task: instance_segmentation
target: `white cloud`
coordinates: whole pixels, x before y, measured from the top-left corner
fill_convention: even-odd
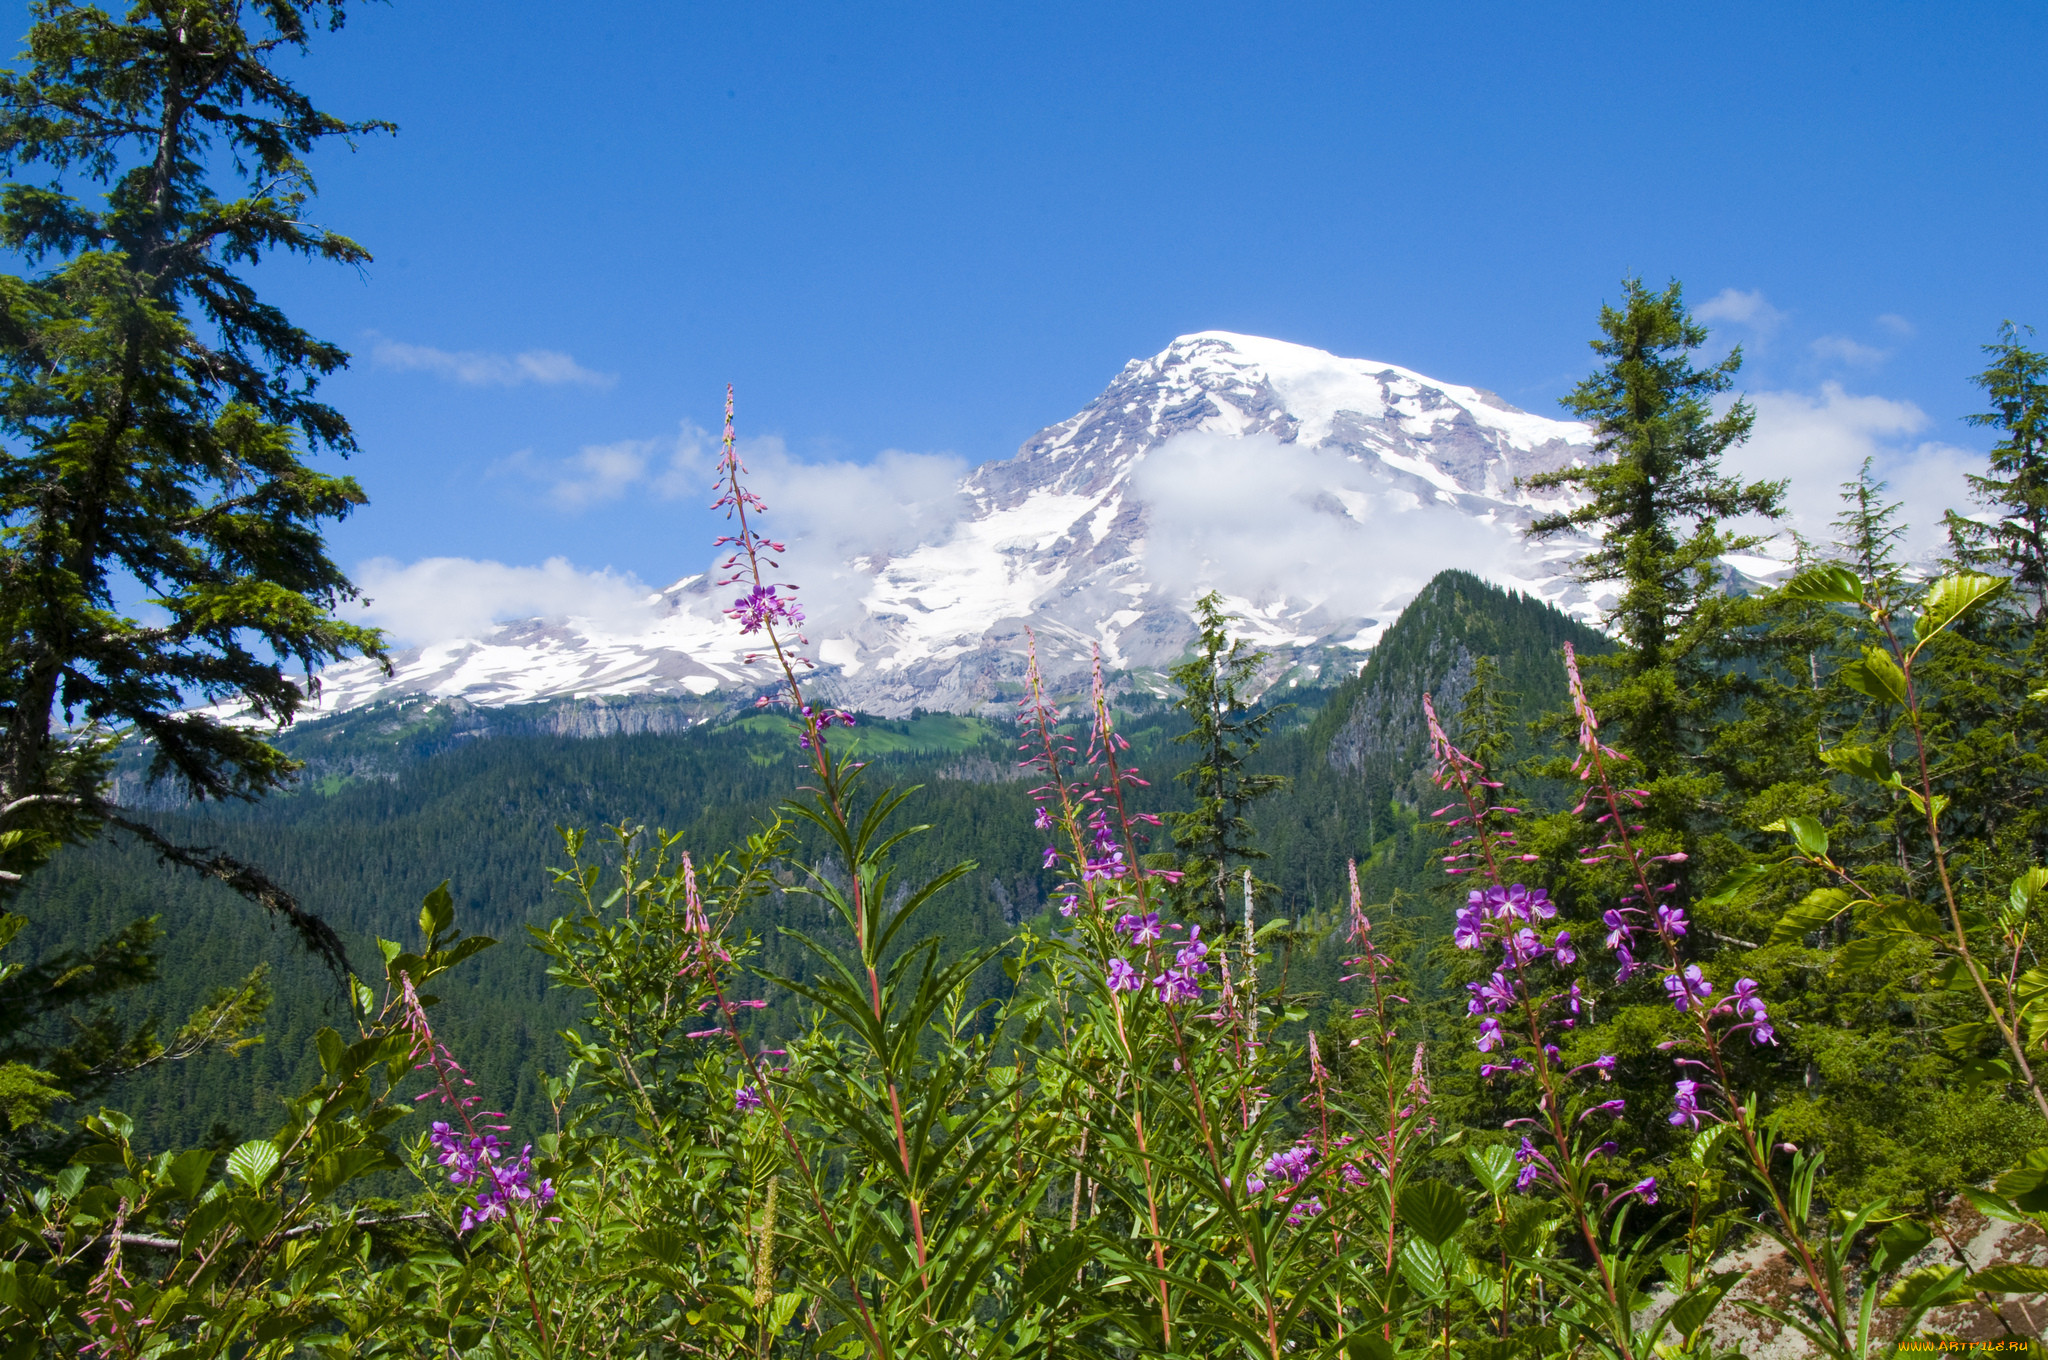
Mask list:
[[[649,588],[630,575],[607,570],[586,571],[557,556],[537,566],[509,566],[495,561],[436,556],[405,564],[384,556],[360,563],[354,577],[366,597],[346,611],[358,621],[382,627],[400,644],[421,645],[483,635],[496,623],[533,617],[590,619],[618,630],[653,620]]]
[[[659,441],[628,440],[599,445],[585,445],[569,458],[551,461],[536,458],[530,449],[518,451],[492,467],[492,475],[516,475],[543,485],[545,498],[558,509],[576,511],[622,498],[628,491],[649,481],[650,466]]]
[[[1787,318],[1787,314],[1770,305],[1760,290],[1744,291],[1727,287],[1714,297],[1694,309],[1692,314],[1699,320],[1728,322],[1746,326],[1763,338],[1775,333]]]
[[[1916,439],[1931,422],[1914,403],[1851,393],[1832,381],[1815,393],[1779,391],[1750,394],[1746,399],[1756,408],[1757,420],[1750,440],[1725,456],[1724,471],[1750,479],[1789,479],[1787,527],[1823,544],[1834,539],[1832,523],[1842,512],[1841,485],[1854,479],[1865,457],[1872,459],[1875,475],[1889,483],[1888,499],[1902,502],[1909,555],[1921,556],[1941,546],[1940,524],[1943,510],[1969,508],[1963,475],[1983,467],[1983,454],[1939,441]]]
[[[1816,358],[1852,367],[1876,367],[1890,357],[1890,351],[1868,346],[1842,335],[1827,335],[1810,342],[1810,350]]]
[[[1875,318],[1876,324],[1891,334],[1902,339],[1911,338],[1916,332],[1916,328],[1905,318],[1895,313],[1886,313]]]
[[[402,370],[423,371],[469,386],[515,386],[530,383],[608,388],[616,383],[616,376],[585,369],[568,354],[559,351],[535,349],[511,355],[471,351],[450,351],[375,337],[371,356],[378,365]]]
[[[1501,582],[1527,577],[1527,549],[1513,525],[1488,526],[1438,501],[1423,501],[1375,476],[1371,466],[1331,450],[1320,451],[1264,435],[1240,437],[1194,432],[1175,437],[1146,454],[1133,475],[1133,488],[1149,507],[1146,568],[1169,594],[1189,594],[1212,587],[1257,604],[1284,594],[1319,601],[1334,614],[1386,618],[1440,570],[1455,566]]]

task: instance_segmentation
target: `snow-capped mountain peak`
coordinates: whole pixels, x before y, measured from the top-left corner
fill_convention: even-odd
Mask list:
[[[1520,411],[1483,389],[1442,382],[1405,368],[1260,337],[1208,330],[1178,338],[1152,358],[1131,360],[1091,405],[1029,439],[1014,457],[981,465],[963,478],[953,512],[908,548],[878,544],[846,554],[808,600],[822,681],[840,702],[879,712],[976,708],[1015,691],[1028,627],[1053,675],[1078,674],[1096,647],[1111,668],[1159,672],[1183,655],[1192,636],[1190,604],[1205,589],[1220,590],[1252,640],[1304,676],[1356,665],[1405,602],[1442,567],[1460,566],[1590,615],[1596,606],[1563,572],[1583,543],[1526,544],[1519,531],[1544,503],[1516,479],[1593,455],[1589,428]],[[667,588],[642,626],[570,618],[506,624],[484,638],[407,651],[388,680],[360,663],[331,668],[324,677],[328,710],[404,692],[459,695],[479,703],[527,702],[556,696],[741,691],[762,681],[739,663],[747,648],[700,575]]]

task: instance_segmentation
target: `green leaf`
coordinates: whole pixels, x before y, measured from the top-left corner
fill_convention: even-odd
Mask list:
[[[2048,1267],[2014,1263],[1994,1266],[1971,1275],[1968,1282],[1972,1288],[1992,1293],[2013,1293],[2048,1294]]]
[[[1852,571],[1841,565],[1829,564],[1808,569],[1789,580],[1776,592],[1783,599],[1819,603],[1837,603],[1861,605],[1865,592],[1864,582]]]
[[[2036,901],[2041,900],[2044,889],[2048,889],[2048,869],[2033,867],[2014,879],[2010,887],[2009,900],[2013,910],[2023,915],[2031,909]]]
[[[1963,1266],[1929,1265],[1898,1281],[1884,1296],[1882,1302],[1885,1307],[1925,1309],[1958,1292],[1966,1273]]]
[[[1840,772],[1883,784],[1890,781],[1894,773],[1889,753],[1882,748],[1847,744],[1819,752],[1819,757],[1823,763]]]
[[[1932,1231],[1925,1225],[1912,1219],[1900,1219],[1891,1224],[1876,1238],[1876,1246],[1882,1254],[1884,1269],[1895,1269],[1915,1255],[1932,1240]]]
[[[1469,1147],[1464,1150],[1464,1155],[1475,1176],[1488,1191],[1497,1196],[1505,1193],[1515,1176],[1515,1172],[1512,1153],[1505,1145],[1495,1144],[1482,1149]]]
[[[1746,889],[1770,871],[1775,865],[1751,863],[1737,867],[1723,880],[1715,893],[1702,901],[1701,906],[1715,907],[1732,905]]]
[[[1686,1294],[1673,1305],[1665,1317],[1671,1329],[1681,1337],[1688,1337],[1704,1324],[1737,1276],[1731,1272],[1716,1277]]]
[[[1798,903],[1786,909],[1772,928],[1767,942],[1773,945],[1798,942],[1811,932],[1824,929],[1852,905],[1855,899],[1844,888],[1824,887],[1810,893]]]
[[[185,1151],[174,1158],[169,1169],[169,1178],[180,1197],[189,1200],[198,1198],[216,1154],[213,1150],[202,1148]]]
[[[228,1174],[252,1190],[258,1189],[281,1162],[281,1155],[275,1144],[265,1138],[242,1143],[229,1154],[227,1165]]]
[[[1421,1180],[1402,1189],[1398,1200],[1400,1216],[1428,1243],[1439,1248],[1454,1238],[1467,1222],[1468,1214],[1462,1194],[1447,1183],[1434,1180]]]
[[[2000,594],[2009,585],[2005,579],[1972,572],[1963,572],[1941,578],[1930,587],[1923,601],[1922,612],[1915,625],[1916,638],[1922,643],[1951,624],[1975,606]]]
[[[453,925],[454,908],[448,882],[446,879],[424,897],[419,919],[419,923],[422,934],[430,944]]]
[[[1447,1291],[1442,1269],[1442,1258],[1434,1247],[1419,1237],[1411,1237],[1402,1244],[1397,1258],[1402,1271],[1410,1284],[1417,1292],[1432,1298],[1442,1296]]]
[[[1872,698],[1904,705],[1908,696],[1904,674],[1891,656],[1879,648],[1864,646],[1862,660],[1843,666],[1837,676],[1851,688]]]
[[[1828,853],[1830,841],[1826,830],[1816,818],[1795,815],[1786,818],[1787,828],[1801,852],[1814,859],[1825,859]]]

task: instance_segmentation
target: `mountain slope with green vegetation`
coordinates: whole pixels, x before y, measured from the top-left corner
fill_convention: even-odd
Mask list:
[[[550,985],[526,935],[565,909],[547,871],[565,863],[558,829],[628,823],[675,833],[700,862],[739,845],[801,781],[790,719],[766,713],[688,730],[577,738],[548,731],[577,725],[560,704],[491,713],[412,700],[299,726],[280,742],[309,769],[292,791],[254,805],[188,805],[153,813],[166,832],[261,864],[343,934],[359,967],[372,957],[371,937],[401,938],[427,892],[446,879],[465,928],[501,940],[448,983],[450,1043],[520,1118],[543,1117],[538,1068],[559,1029],[579,1023],[577,1003]],[[1346,860],[1360,859],[1372,897],[1408,894],[1431,938],[1447,918],[1430,854],[1434,832],[1417,826],[1411,778],[1427,753],[1412,743],[1386,747],[1368,779],[1346,760],[1341,740],[1360,731],[1364,713],[1445,684],[1440,659],[1497,656],[1505,674],[1527,680],[1518,712],[1554,707],[1564,696],[1555,638],[1599,639],[1543,604],[1449,572],[1427,587],[1358,676],[1334,691],[1284,691],[1291,707],[1254,762],[1291,782],[1255,814],[1258,841],[1272,854],[1259,873],[1278,893],[1258,913],[1328,930],[1345,895]],[[142,915],[161,919],[163,966],[150,1003],[170,1015],[188,1012],[210,989],[267,963],[275,996],[262,1045],[236,1056],[213,1053],[140,1074],[120,1097],[164,1143],[204,1141],[215,1124],[252,1128],[313,1070],[311,1031],[335,1020],[341,992],[333,976],[280,933],[248,930],[249,906],[220,885],[164,873],[144,849],[98,844],[66,850],[28,888],[29,948],[79,947]],[[904,720],[863,720],[851,735],[879,781],[922,785],[909,814],[934,828],[904,847],[912,871],[927,874],[965,858],[981,867],[937,901],[920,926],[960,950],[1000,941],[1025,920],[1045,921],[1051,887],[1015,735],[979,718],[923,713]],[[1151,806],[1166,813],[1186,808],[1177,708],[1136,696],[1121,718]],[[823,926],[807,898],[786,894],[744,923],[764,937],[764,967],[801,972],[802,962],[774,928]],[[1333,947],[1314,947],[1290,963],[1290,986],[1318,992],[1335,977]],[[1002,979],[993,968],[977,984],[990,995]]]

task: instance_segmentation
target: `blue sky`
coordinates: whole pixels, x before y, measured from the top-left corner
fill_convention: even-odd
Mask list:
[[[1546,415],[1587,365],[1596,312],[1625,272],[1682,280],[1724,339],[1743,341],[1775,432],[1755,461],[1825,477],[1861,449],[1912,483],[1919,464],[1949,475],[1984,436],[1963,426],[1981,345],[2004,317],[2048,323],[2042,263],[2045,13],[2037,4],[1406,5],[609,3],[593,6],[398,0],[362,10],[288,70],[333,112],[398,121],[400,134],[320,158],[318,216],[377,255],[364,275],[295,264],[266,269],[265,287],[299,319],[358,352],[330,394],[357,424],[370,507],[332,535],[342,561],[453,556],[527,567],[552,557],[661,584],[704,564],[710,525],[696,490],[673,497],[658,476],[686,425],[715,430],[724,382],[737,384],[743,434],[777,437],[798,461],[866,461],[889,449],[982,462],[1084,405],[1127,360],[1206,327],[1270,335],[1485,387]]]

